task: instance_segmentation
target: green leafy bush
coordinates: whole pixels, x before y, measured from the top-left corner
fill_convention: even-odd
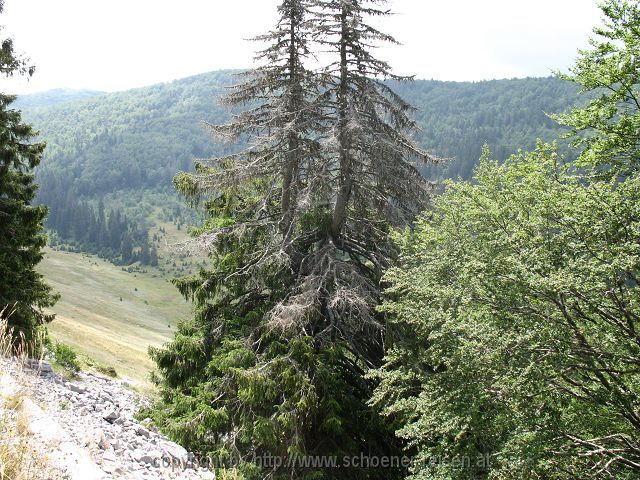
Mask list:
[[[56,343],[52,350],[53,360],[56,364],[74,373],[79,372],[81,368],[76,351],[72,347],[60,342],[56,342]]]

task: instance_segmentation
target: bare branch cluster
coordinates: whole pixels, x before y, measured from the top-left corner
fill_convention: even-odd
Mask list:
[[[263,65],[241,75],[243,82],[232,87],[222,102],[238,111],[227,125],[204,125],[214,137],[229,142],[248,141],[246,149],[236,154],[201,161],[195,173],[182,176],[177,183],[182,192],[192,197],[208,197],[208,205],[224,203],[231,222],[208,229],[189,243],[215,253],[231,240],[253,249],[245,257],[251,259],[234,273],[258,290],[270,283],[260,277],[288,276],[291,280],[289,292],[269,314],[270,325],[317,337],[357,338],[364,330],[381,327],[375,310],[379,295],[379,280],[395,250],[388,238],[389,227],[407,225],[429,201],[431,185],[418,173],[418,163],[438,160],[415,146],[408,135],[417,126],[408,116],[412,109],[384,81],[404,79],[393,74],[388,64],[369,53],[374,44],[396,40],[365,23],[367,17],[388,15],[383,1],[359,0],[284,0],[279,7],[280,19],[274,30],[258,38],[271,44],[255,57]],[[324,65],[314,53],[321,51],[329,59]]]

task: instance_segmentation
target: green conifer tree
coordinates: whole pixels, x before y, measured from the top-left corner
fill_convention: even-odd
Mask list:
[[[246,478],[398,478],[400,466],[367,468],[366,461],[339,469],[327,465],[305,466],[297,461],[309,456],[335,459],[388,456],[396,453],[392,427],[382,422],[367,402],[373,387],[365,372],[383,359],[383,320],[377,311],[380,278],[395,250],[386,235],[390,224],[405,224],[428,199],[429,186],[410,160],[432,160],[404,135],[413,125],[406,115],[410,108],[380,80],[394,76],[387,65],[368,54],[368,43],[392,40],[366,24],[367,17],[387,12],[365,6],[382,2],[355,1],[283,0],[279,8],[280,17],[275,30],[259,38],[269,44],[258,56],[265,64],[247,73],[243,83],[232,89],[225,102],[242,110],[226,125],[206,125],[210,132],[227,140],[249,138],[248,148],[235,154],[198,163],[194,174],[180,174],[175,181],[179,190],[193,201],[203,199],[208,218],[190,245],[207,249],[212,259],[212,268],[175,282],[182,293],[195,302],[195,318],[180,324],[173,343],[150,351],[160,370],[158,380],[164,400],[154,414],[164,429],[194,451],[236,461]],[[338,59],[320,69],[309,68],[316,47],[332,51]]]
[[[30,126],[22,122],[20,112],[10,107],[16,97],[0,92],[0,311],[9,316],[9,324],[29,338],[42,326],[53,319],[53,315],[44,313],[43,309],[52,306],[56,298],[35,268],[42,258],[42,249],[47,242],[43,232],[43,222],[47,212],[47,207],[32,205],[37,187],[34,181],[33,169],[39,164],[45,144],[31,142],[36,134]],[[0,72],[6,77],[18,74],[32,75],[35,69],[27,66],[25,60],[15,54],[12,39],[3,39],[0,48]],[[0,1],[0,14],[4,3]]]

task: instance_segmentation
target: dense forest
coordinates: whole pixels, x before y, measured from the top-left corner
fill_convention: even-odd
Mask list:
[[[196,170],[177,175],[176,188],[190,200],[202,200],[206,217],[190,243],[210,253],[210,267],[174,283],[194,305],[194,317],[180,324],[173,342],[149,352],[159,368],[155,378],[162,397],[149,413],[163,430],[193,450],[235,467],[242,478],[423,479],[637,478],[640,467],[638,404],[638,237],[638,176],[640,5],[611,0],[601,6],[607,21],[569,75],[559,80],[524,80],[460,85],[435,82],[404,83],[368,51],[370,41],[394,41],[366,23],[371,17],[387,15],[377,2],[316,2],[283,1],[278,24],[266,37],[273,43],[260,56],[265,61],[228,92],[225,102],[239,110],[227,123],[206,125],[212,135],[240,145],[239,151],[196,163]],[[562,156],[561,131],[543,113],[569,103],[554,121],[567,128],[577,155]],[[322,70],[308,70],[306,54],[314,44],[334,54]],[[421,175],[424,171],[452,176],[441,194]],[[409,117],[413,110],[397,92],[420,102],[419,123]],[[334,469],[304,462],[310,459],[336,460]],[[435,153],[461,157],[445,168]],[[404,454],[410,464],[389,460]],[[581,101],[568,93],[583,90]]]
[[[13,104],[14,108],[24,111],[33,108],[41,108],[86,99],[94,98],[104,94],[104,92],[93,90],[66,89],[60,88],[31,94],[17,96]]]
[[[150,240],[146,226],[147,222],[138,223],[128,218],[120,207],[112,208],[107,212],[101,198],[96,206],[85,200],[78,199],[74,191],[67,188],[67,185],[54,175],[42,179],[38,201],[51,207],[46,223],[47,227],[52,231],[49,238],[49,244],[54,246],[60,243],[62,248],[96,254],[117,264],[128,265],[137,261],[142,265],[158,266],[158,249]]]

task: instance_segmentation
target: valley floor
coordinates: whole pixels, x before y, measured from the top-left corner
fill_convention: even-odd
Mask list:
[[[148,346],[159,346],[171,339],[177,321],[189,315],[190,307],[170,282],[156,271],[130,273],[98,257],[85,254],[59,251],[46,247],[43,261],[39,264],[38,269],[55,291],[61,294],[61,299],[52,309],[57,318],[48,327],[52,339],[65,343],[103,365],[114,367],[119,375],[146,382],[153,365],[147,354]]]

